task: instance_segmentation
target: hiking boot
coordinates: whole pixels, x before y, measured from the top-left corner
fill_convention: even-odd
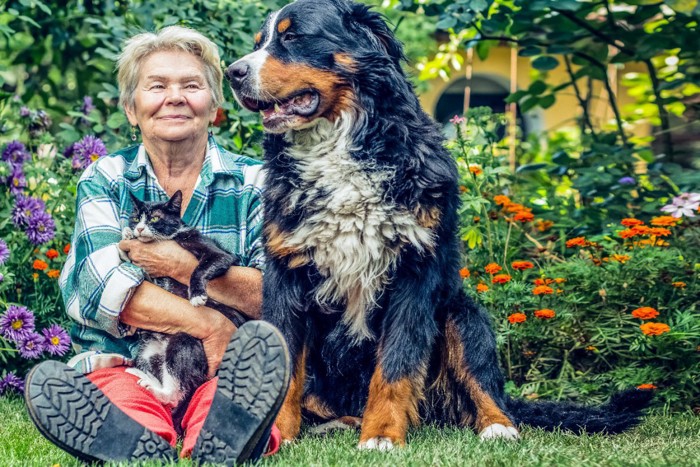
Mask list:
[[[155,433],[136,422],[115,405],[84,375],[58,361],[44,361],[33,368],[26,378],[24,397],[30,418],[43,436],[62,449],[86,462],[103,461],[122,461],[133,462],[154,459],[168,461],[177,460],[177,452],[169,443]]]

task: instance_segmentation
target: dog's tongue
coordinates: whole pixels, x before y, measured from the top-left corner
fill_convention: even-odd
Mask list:
[[[304,93],[288,100],[278,103],[271,107],[261,111],[265,120],[273,119],[293,115],[298,115],[307,116],[312,114],[316,111],[318,104],[318,96],[314,93],[308,92],[310,93]]]

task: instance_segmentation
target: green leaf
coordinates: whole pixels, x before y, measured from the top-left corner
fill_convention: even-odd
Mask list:
[[[536,69],[542,71],[547,71],[551,70],[555,68],[559,65],[559,60],[552,56],[541,56],[532,61],[532,66]]]
[[[548,167],[548,163],[533,163],[531,164],[526,164],[521,166],[517,168],[516,173],[522,173],[539,171]]]
[[[542,51],[541,47],[528,46],[519,50],[518,55],[524,57],[536,56],[541,55]]]
[[[457,21],[455,17],[451,16],[445,16],[447,17],[442,17],[435,26],[437,30],[447,30],[453,28],[457,23]]]
[[[550,94],[540,98],[539,103],[538,103],[540,107],[546,109],[550,107],[554,104],[556,99],[554,94]]]
[[[520,105],[520,111],[524,113],[530,110],[539,104],[539,99],[535,96],[531,96],[526,99]]]
[[[517,102],[525,96],[529,94],[528,91],[524,90],[519,90],[509,95],[505,100],[506,103],[513,103]]]
[[[547,84],[544,81],[540,80],[536,80],[529,86],[528,91],[530,94],[535,95],[539,95],[543,93],[547,88]]]
[[[698,6],[698,0],[666,0],[663,2],[672,9],[677,12],[688,14],[692,13],[694,9]]]
[[[108,128],[112,129],[116,129],[124,125],[127,121],[126,116],[121,112],[116,112],[111,114],[107,120],[106,124]]]

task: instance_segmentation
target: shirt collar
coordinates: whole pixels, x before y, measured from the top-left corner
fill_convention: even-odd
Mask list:
[[[240,161],[240,157],[221,148],[216,142],[213,136],[209,135],[206,155],[200,176],[202,182],[205,186],[209,186],[214,180],[216,176],[222,175],[235,176],[242,184],[244,180],[243,167],[244,163]],[[124,176],[129,179],[134,180],[142,176],[144,169],[148,176],[156,179],[155,174],[143,144],[140,144],[136,156],[125,171]]]

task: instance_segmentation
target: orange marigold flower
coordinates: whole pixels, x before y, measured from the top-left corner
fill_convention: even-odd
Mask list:
[[[557,284],[561,284],[566,282],[566,279],[564,278],[555,278],[554,281]]]
[[[534,280],[534,284],[537,286],[541,286],[546,285],[545,279],[541,278],[537,278]]]
[[[527,212],[531,211],[531,209],[524,206],[524,205],[516,203],[511,203],[504,206],[506,212],[512,213]]]
[[[531,212],[527,211],[520,211],[515,214],[515,215],[513,219],[516,221],[523,222],[521,223],[529,222],[533,220],[534,220],[534,216]]]
[[[493,277],[492,282],[492,283],[497,284],[503,284],[508,282],[511,280],[511,276],[507,274],[498,274]]]
[[[514,313],[510,315],[509,315],[507,319],[512,324],[521,323],[526,321],[527,320],[527,316],[523,313]]]
[[[640,225],[644,225],[644,222],[640,220],[633,218],[626,218],[621,221],[621,225],[628,227],[630,227]]]
[[[542,285],[540,286],[536,286],[533,290],[533,294],[536,295],[546,295],[553,294],[554,292],[553,288],[550,287],[546,285]]]
[[[637,386],[638,389],[645,390],[653,390],[657,389],[657,386],[653,384],[647,383],[645,384],[641,384]]]
[[[477,292],[482,293],[486,292],[490,289],[489,288],[486,284],[482,283],[479,283],[476,287]]]
[[[659,312],[655,309],[651,307],[641,307],[632,311],[632,316],[643,320],[654,319],[659,315]]]
[[[51,269],[46,273],[49,278],[55,279],[59,277],[60,275],[60,270],[56,269]]]
[[[63,249],[63,252],[66,254],[68,254],[70,250],[71,246],[70,244],[66,244]]]
[[[597,347],[590,345],[586,347],[586,350],[591,351],[596,351],[598,350]]]
[[[671,236],[671,232],[669,229],[658,227],[654,227],[656,228],[650,228],[648,233],[651,235],[659,237]]]
[[[672,283],[672,286],[676,288],[681,288],[681,289],[686,287],[687,285],[686,283],[681,281],[677,281]]]
[[[637,225],[632,227],[631,227],[630,231],[631,230],[637,235],[646,235],[650,234],[651,228],[643,225]]]
[[[579,247],[583,247],[587,245],[587,241],[586,241],[585,237],[576,237],[566,241],[566,248],[570,248],[578,246]]]
[[[667,241],[665,241],[661,239],[658,239],[656,242],[656,246],[662,247],[667,246],[668,246],[671,244]]]
[[[464,267],[459,270],[460,277],[463,279],[469,278],[470,276],[470,271],[467,269],[469,268]]]
[[[479,164],[470,164],[468,168],[469,172],[470,172],[476,176],[478,176],[482,174],[483,172],[483,170]]]
[[[467,192],[468,190],[467,186],[461,185],[459,187],[460,192],[463,193]]]
[[[36,259],[33,263],[33,269],[40,270],[42,271],[48,268],[48,264],[44,261],[39,259]]]
[[[58,251],[54,249],[49,249],[46,254],[47,258],[52,259],[54,259],[58,257],[59,255]]]
[[[623,264],[628,261],[629,261],[630,257],[629,255],[617,254],[613,254],[610,258],[611,260],[619,262]]]
[[[670,331],[670,327],[668,325],[661,323],[655,323],[647,323],[640,325],[641,331],[646,335],[654,336],[663,334]]]
[[[484,269],[486,273],[490,274],[494,274],[502,270],[502,269],[498,264],[494,263],[489,263]]]
[[[556,315],[555,311],[551,309],[541,309],[535,311],[534,314],[535,317],[541,319],[550,319],[555,317]]]
[[[504,195],[498,195],[494,196],[494,202],[498,205],[504,206],[508,205],[512,202],[511,201],[509,197]]]
[[[630,229],[625,229],[625,230],[618,232],[618,236],[623,239],[631,238],[637,235],[637,233]]]
[[[541,220],[541,219],[536,222],[535,226],[540,232],[544,232],[550,229],[554,224],[554,222],[549,220]]]
[[[32,276],[35,281],[38,280],[39,276],[39,274],[37,273],[33,273]]]
[[[681,223],[681,218],[676,218],[672,216],[659,216],[652,219],[650,223],[655,226],[664,227],[671,227],[676,226],[680,221]]]
[[[528,261],[514,261],[511,265],[513,269],[518,270],[524,270],[534,268],[534,264],[532,262]]]

